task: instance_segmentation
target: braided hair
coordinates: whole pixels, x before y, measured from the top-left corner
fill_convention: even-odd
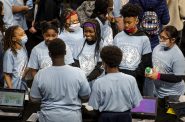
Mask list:
[[[93,28],[95,30],[95,34],[96,38],[95,36],[96,44],[95,49],[94,58],[99,55],[100,49],[101,35],[101,31],[100,26],[98,21],[94,19],[90,19],[88,20],[82,25],[83,31],[84,34],[84,30],[85,26],[83,26],[87,23],[91,23],[90,24],[94,25]],[[87,42],[87,41],[86,39],[81,50],[78,56],[82,53],[84,47]]]

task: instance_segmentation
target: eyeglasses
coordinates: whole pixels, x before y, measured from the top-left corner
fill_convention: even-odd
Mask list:
[[[159,38],[165,41],[171,38],[168,37],[168,38],[160,35]]]

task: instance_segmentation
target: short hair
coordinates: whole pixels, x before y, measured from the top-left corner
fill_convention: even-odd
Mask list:
[[[51,57],[51,58],[55,58],[59,56],[64,56],[66,53],[66,46],[63,40],[62,40],[58,38],[57,38],[53,40],[49,43],[48,47],[49,53]]]
[[[120,14],[124,17],[136,17],[140,15],[142,10],[142,9],[138,4],[126,3],[128,4],[124,5],[120,11]]]
[[[100,56],[103,62],[105,62],[108,66],[113,68],[114,67],[118,67],[120,64],[122,60],[122,53],[121,49],[116,46],[105,46],[101,51]]]

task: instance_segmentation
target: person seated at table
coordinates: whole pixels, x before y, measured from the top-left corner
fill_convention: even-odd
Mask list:
[[[102,50],[100,54],[104,68],[107,73],[106,75],[101,77],[94,82],[92,89],[92,91],[88,104],[93,107],[94,110],[99,110],[97,111],[101,112],[98,122],[130,122],[132,121],[131,114],[130,110],[134,107],[139,106],[141,99],[142,101],[142,97],[139,91],[136,80],[133,76],[125,74],[119,71],[118,67],[121,62],[122,58],[122,51],[116,46],[107,46],[102,49]]]
[[[35,75],[30,94],[31,95],[30,99],[34,102],[40,101],[41,103],[41,110],[39,113],[39,122],[82,122],[81,107],[81,100],[88,99],[89,96],[91,91],[87,80],[84,72],[79,68],[70,66],[71,65],[65,65],[64,61],[64,57],[66,54],[66,45],[61,39],[57,38],[53,40],[49,44],[48,48],[49,50],[49,54],[51,58],[53,63],[52,66],[45,69],[39,70],[37,74]],[[72,73],[72,78],[71,76]]]

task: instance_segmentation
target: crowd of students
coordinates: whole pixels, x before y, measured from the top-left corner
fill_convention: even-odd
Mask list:
[[[0,0],[0,36],[1,40],[0,47],[0,81],[4,88],[28,90],[27,80],[30,75],[33,80],[30,93],[30,97],[33,102],[41,102],[41,110],[39,113],[39,122],[82,122],[81,105],[82,101],[88,102],[93,109],[101,113],[97,121],[102,122],[131,122],[132,119],[130,110],[138,105],[142,99],[142,95],[156,97],[162,100],[167,96],[172,95],[183,95],[185,92],[185,85],[184,81],[185,75],[185,58],[179,46],[183,48],[182,28],[178,26],[171,19],[173,15],[170,8],[171,0],[132,0],[128,1],[114,0],[95,0],[85,1],[78,7],[76,11],[64,4],[59,0],[34,0],[36,1],[28,0],[23,1],[15,0]],[[157,33],[153,35],[149,34],[139,26],[143,20],[143,15],[147,10],[155,11],[159,21],[159,28]],[[185,8],[179,7],[180,20],[185,17]],[[26,14],[30,14],[32,10],[32,20],[26,23]],[[152,67],[152,74],[145,74],[145,67]],[[164,122],[159,116],[164,114],[158,111],[157,122]],[[178,0],[180,6],[185,4],[182,0]],[[164,105],[159,104],[158,109],[163,108]]]

